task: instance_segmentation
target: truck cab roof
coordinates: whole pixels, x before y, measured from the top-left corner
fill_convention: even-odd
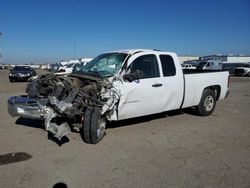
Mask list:
[[[154,49],[124,49],[122,50],[110,51],[106,53],[120,53],[133,54],[141,52],[150,52],[154,53],[158,51],[162,53],[173,53],[171,52],[167,52]]]

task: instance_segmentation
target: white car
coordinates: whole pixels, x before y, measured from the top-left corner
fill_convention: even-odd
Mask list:
[[[76,71],[80,69],[81,69],[81,67],[85,66],[88,62],[92,60],[92,58],[84,58],[80,60],[82,61],[80,62],[78,62],[70,63],[64,66],[60,67],[59,66],[58,72],[57,72],[53,74],[60,75],[66,75],[71,73],[76,70]]]
[[[74,67],[78,64],[80,63],[70,63],[66,65],[58,68],[58,72],[57,72],[53,74],[59,75],[63,75],[68,74],[73,72]]]
[[[181,64],[183,69],[196,69],[196,67],[190,64]]]
[[[151,50],[137,49],[135,50],[123,50],[108,52],[100,55],[83,67],[79,73],[71,74],[66,77],[50,74],[41,76],[38,80],[34,80],[28,87],[28,97],[9,97],[8,102],[9,115],[30,118],[39,118],[44,120],[45,130],[52,133],[56,138],[60,139],[71,131],[73,127],[80,128],[82,136],[85,142],[93,144],[97,143],[103,138],[107,121],[114,121],[154,114],[177,109],[181,109],[191,107],[195,107],[199,116],[207,116],[213,113],[217,101],[226,98],[228,94],[229,73],[227,71],[215,72],[200,72],[196,70],[182,70],[181,66],[176,53]]]

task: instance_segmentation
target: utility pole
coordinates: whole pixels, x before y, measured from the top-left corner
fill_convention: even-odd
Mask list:
[[[2,32],[0,32],[0,63],[2,63],[2,53],[1,46],[2,36]]]
[[[73,45],[74,57],[73,57],[75,60],[76,56],[76,41],[74,39]]]

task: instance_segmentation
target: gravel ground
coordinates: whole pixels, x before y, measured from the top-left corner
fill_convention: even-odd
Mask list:
[[[68,136],[69,140],[60,146],[48,138],[39,121],[28,121],[10,117],[7,112],[6,101],[9,96],[23,94],[27,83],[22,82],[12,83],[8,82],[8,70],[0,70],[0,157],[0,187],[55,187],[60,183],[69,188],[74,187],[250,187],[250,117],[249,113],[250,107],[250,78],[231,78],[230,93],[229,97],[225,100],[218,102],[214,113],[206,118],[184,113],[173,112],[161,115],[157,115],[111,124],[103,141],[96,145],[89,145],[83,142],[78,132],[72,133]],[[38,70],[39,74],[45,73]]]

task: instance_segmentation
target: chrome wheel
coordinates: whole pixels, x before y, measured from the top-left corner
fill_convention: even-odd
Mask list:
[[[212,96],[207,96],[204,101],[204,107],[206,111],[211,111],[213,109],[214,105],[214,100]]]
[[[104,136],[106,125],[106,120],[103,118],[99,120],[98,125],[97,132],[97,136],[98,138],[102,138]]]

